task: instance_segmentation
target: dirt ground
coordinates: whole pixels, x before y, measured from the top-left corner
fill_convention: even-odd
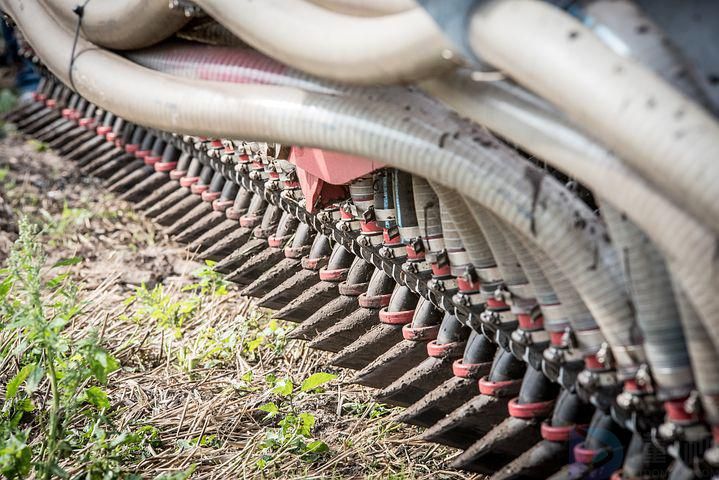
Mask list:
[[[410,440],[417,430],[393,422],[394,410],[373,402],[370,389],[344,383],[346,374],[327,365],[328,357],[286,337],[293,325],[271,321],[230,285],[225,285],[128,205],[105,193],[97,181],[75,175],[71,164],[36,144],[11,133],[0,142],[0,263],[14,241],[16,221],[23,214],[44,227],[42,238],[50,261],[79,255],[85,259],[72,270],[81,286],[86,311],[72,327],[71,335],[83,335],[90,327],[99,330],[104,345],[119,359],[123,367],[110,378],[109,389],[113,417],[120,428],[144,429],[153,433],[138,462],[123,467],[146,478],[155,478],[169,472],[192,472],[192,479],[259,478],[468,478],[465,474],[445,470],[444,466],[455,451]],[[320,389],[302,392],[299,387],[312,373],[326,372],[338,376]],[[297,435],[287,418],[309,422],[307,435]],[[83,467],[66,460],[68,471],[80,471]],[[329,449],[314,448],[322,441]],[[185,287],[199,284],[203,291]]]

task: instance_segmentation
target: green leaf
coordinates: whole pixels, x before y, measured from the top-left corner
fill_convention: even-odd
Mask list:
[[[93,386],[86,389],[80,397],[81,401],[86,402],[94,406],[99,410],[104,410],[110,408],[110,404],[107,393],[103,390],[97,386]]]
[[[308,452],[317,453],[322,453],[328,451],[329,449],[328,445],[325,442],[318,440],[311,442],[306,446],[306,448]]]
[[[7,295],[12,287],[14,282],[11,276],[3,280],[0,284],[0,299],[4,299]]]
[[[38,366],[34,363],[23,366],[19,372],[14,376],[11,379],[7,384],[6,389],[5,397],[6,401],[13,399],[17,394],[19,388],[22,384],[35,369]]]
[[[54,267],[69,266],[75,265],[80,263],[84,260],[83,257],[77,256],[73,257],[71,257],[66,259],[62,259],[57,262],[52,266]]]
[[[25,388],[26,392],[30,395],[34,393],[39,387],[44,377],[45,372],[43,366],[39,366],[33,370],[26,381]]]
[[[261,411],[263,411],[267,413],[267,418],[271,417],[279,413],[279,409],[277,405],[274,403],[271,402],[264,404],[258,408]]]
[[[289,379],[282,379],[276,383],[272,391],[274,394],[285,397],[291,395],[294,387],[293,382]]]
[[[308,392],[313,390],[329,382],[337,377],[337,375],[323,372],[319,372],[312,375],[303,381],[301,388],[301,392]]]
[[[312,414],[308,413],[302,413],[297,416],[301,423],[299,431],[304,437],[309,437],[311,432],[312,427],[315,425],[315,418]]]
[[[48,281],[45,286],[49,289],[53,290],[59,286],[69,277],[69,273],[62,273],[57,275]]]

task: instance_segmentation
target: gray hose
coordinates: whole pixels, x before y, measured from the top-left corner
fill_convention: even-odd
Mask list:
[[[443,250],[445,247],[443,234],[439,200],[427,181],[423,178],[413,175],[412,179],[415,210],[420,233],[427,251],[436,252]]]
[[[175,33],[187,23],[188,19],[180,9],[169,9],[167,0],[93,0],[85,3],[81,30],[83,37],[96,44],[111,49],[125,50],[145,47],[159,42]],[[76,0],[40,0],[49,7],[50,11],[65,25],[75,25],[79,19],[73,11],[77,5],[83,3]]]
[[[690,361],[671,283],[664,260],[648,238],[633,223],[610,206],[602,205],[602,211],[614,244],[622,256],[626,279],[631,291],[637,313],[637,326],[641,331],[632,332],[638,348],[643,348],[655,379],[660,387],[667,391],[686,392],[692,383]]]
[[[527,279],[518,260],[508,244],[502,232],[497,218],[483,206],[470,200],[467,205],[471,215],[482,231],[496,261],[499,270],[505,283],[511,291],[513,286],[524,285],[528,283]],[[461,197],[458,196],[457,200],[462,201]]]
[[[466,205],[456,193],[450,189],[430,181],[431,186],[437,195],[442,206],[446,209],[448,214],[454,223],[464,246],[467,251],[472,264],[478,269],[480,269],[479,274],[481,280],[486,283],[493,283],[502,279],[483,277],[482,269],[491,269],[496,268],[496,263],[491,250],[481,230],[475,221]],[[488,272],[492,270],[485,270]]]
[[[557,264],[529,242],[522,239],[528,249],[532,254],[555,291],[560,303],[559,312],[552,312],[552,315],[547,315],[543,309],[545,331],[557,331],[563,324],[566,318],[577,341],[579,349],[583,355],[598,353],[602,345],[605,336],[595,334],[600,328],[591,313],[571,283],[560,269]],[[586,335],[587,331],[591,335]]]
[[[562,267],[600,324],[632,324],[632,313],[619,277],[617,259],[605,253],[609,247],[593,213],[554,179],[530,165],[486,134],[454,117],[445,118],[446,131],[438,132],[396,106],[308,93],[289,88],[190,81],[148,71],[81,41],[73,67],[74,83],[80,93],[95,103],[125,118],[160,130],[234,138],[250,138],[316,146],[373,158],[456,189],[462,194],[475,200],[528,236]],[[2,0],[5,10],[12,15],[47,66],[61,79],[68,81],[67,69],[72,43],[71,35],[57,26],[36,2]]]
[[[705,404],[705,412],[711,425],[719,425],[719,412],[707,407],[715,404],[712,398],[719,395],[719,354],[712,343],[708,334],[682,287],[674,283],[675,293],[681,313],[682,323],[689,348],[693,374],[698,389],[702,397],[710,399]]]
[[[526,277],[533,288],[535,297],[540,305],[556,305],[559,301],[553,288],[545,276],[540,266],[530,252],[522,242],[520,237],[512,227],[502,222],[501,230],[510,248],[514,253],[519,262]]]

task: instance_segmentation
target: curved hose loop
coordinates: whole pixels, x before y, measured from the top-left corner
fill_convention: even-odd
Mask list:
[[[525,161],[481,130],[451,115],[444,119],[445,131],[440,131],[423,120],[438,113],[429,111],[410,117],[400,106],[357,99],[309,93],[290,88],[256,85],[237,85],[181,79],[146,70],[81,40],[78,45],[80,53],[74,64],[76,84],[79,92],[90,100],[126,119],[165,131],[230,138],[252,138],[284,143],[309,145],[373,158],[448,186],[482,204],[536,242],[569,276],[596,319],[603,323],[631,324],[633,320],[621,279],[617,257],[607,254],[608,245],[601,226],[591,211],[556,180]],[[52,21],[37,3],[25,0],[2,0],[3,6],[15,19],[46,65],[60,78],[66,81],[72,37]]]
[[[91,0],[85,4],[82,20],[81,32],[83,37],[96,44],[110,49],[127,50],[140,48],[155,44],[169,37],[185,25],[189,20],[180,9],[169,9],[167,0]],[[75,0],[41,0],[63,25],[75,25],[79,19],[73,11],[79,2]]]
[[[691,366],[678,309],[674,297],[671,281],[663,258],[643,232],[624,216],[600,200],[600,207],[614,243],[622,258],[626,280],[631,292],[637,312],[637,326],[642,330],[636,336],[643,339],[642,344],[635,347],[644,349],[653,376],[663,395],[673,397],[686,396],[693,385]]]
[[[395,14],[378,17],[356,17],[335,13],[302,0],[197,0],[196,4],[244,41],[281,62],[320,77],[356,84],[385,84],[409,82],[441,73],[458,65],[452,59],[457,56],[427,13],[421,7]],[[266,28],[272,24],[271,34]],[[238,12],[230,16],[227,12]]]
[[[556,105],[572,119],[621,156],[628,164],[669,194],[676,203],[719,231],[719,209],[717,180],[719,172],[719,124],[706,111],[638,63],[614,53],[580,22],[554,7],[535,0],[494,0],[479,7],[470,21],[470,45],[479,56]]]
[[[342,14],[362,16],[378,16],[401,13],[417,7],[415,0],[309,0],[310,2],[322,7]]]
[[[608,205],[612,205],[644,231],[662,253],[672,272],[680,281],[714,341],[719,349],[719,324],[712,319],[719,318],[719,298],[713,293],[719,290],[719,275],[715,266],[717,246],[713,232],[694,217],[679,208],[609,151],[578,131],[542,100],[525,91],[502,82],[474,82],[466,72],[458,72],[436,79],[423,82],[421,86],[426,91],[466,116],[484,125],[576,179],[589,188]]]

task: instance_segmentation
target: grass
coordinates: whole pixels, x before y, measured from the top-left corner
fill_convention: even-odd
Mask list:
[[[172,264],[187,261],[187,254],[161,236],[147,221],[128,212],[127,206],[103,194],[92,182],[66,175],[67,167],[51,153],[36,153],[26,145],[11,145],[0,143],[0,169],[8,170],[3,180],[15,186],[10,201],[15,209],[28,212],[32,221],[45,227],[39,234],[26,234],[16,246],[35,253],[23,257],[38,269],[40,294],[26,296],[15,282],[7,294],[20,303],[39,297],[45,303],[39,324],[54,325],[53,335],[62,339],[58,365],[66,372],[81,364],[79,379],[58,388],[56,398],[45,366],[40,377],[35,366],[48,360],[42,349],[27,347],[25,330],[0,331],[0,391],[8,408],[2,408],[3,440],[0,444],[0,466],[41,477],[49,470],[53,478],[147,478],[151,479],[298,478],[467,478],[463,473],[444,471],[444,460],[453,453],[444,448],[411,441],[416,430],[391,421],[396,410],[372,401],[372,391],[345,383],[347,373],[327,366],[328,357],[286,337],[293,325],[271,320],[210,269],[212,265],[201,265],[190,275],[176,273]],[[129,287],[121,278],[130,270],[149,268],[163,272],[156,286]],[[20,169],[2,163],[2,159],[23,157],[38,162],[37,168]],[[61,399],[54,439],[48,444],[52,399]],[[28,193],[38,197],[35,206],[25,203]],[[36,304],[28,304],[27,311],[39,311]],[[53,319],[62,313],[63,321],[53,324]],[[49,192],[61,190],[63,195],[52,197]],[[54,267],[61,259],[73,259]]]

